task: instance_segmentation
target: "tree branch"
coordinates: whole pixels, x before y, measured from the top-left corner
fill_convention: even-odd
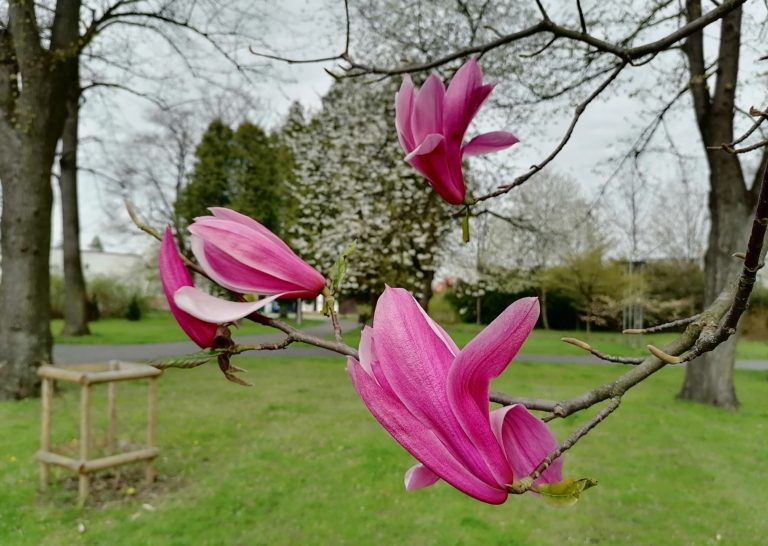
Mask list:
[[[608,362],[635,365],[642,363],[644,359],[643,357],[632,357],[611,355],[600,351],[583,341],[572,337],[563,337],[560,341],[570,344],[588,352],[600,359]]]
[[[365,64],[354,61],[346,51],[335,56],[311,59],[294,59],[273,55],[268,55],[252,52],[257,55],[291,64],[298,63],[309,63],[336,60],[344,61],[349,65],[344,69],[347,73],[336,77],[352,77],[367,74],[396,75],[430,70],[459,59],[474,55],[483,55],[490,51],[541,33],[549,33],[556,37],[564,38],[589,45],[599,52],[610,54],[629,64],[648,56],[653,56],[697,32],[740,7],[747,0],[726,0],[710,11],[691,20],[687,24],[659,39],[636,47],[624,47],[596,37],[584,32],[567,28],[554,23],[546,14],[542,5],[537,2],[543,18],[535,24],[521,30],[501,36],[488,42],[459,49],[447,55],[422,63],[417,63],[391,68]]]
[[[476,199],[475,203],[490,199],[506,193],[525,182],[535,174],[540,171],[557,156],[571,138],[576,125],[587,106],[599,96],[618,76],[623,69],[627,66],[628,62],[622,62],[616,66],[609,76],[583,101],[576,108],[570,124],[560,142],[548,156],[538,164],[532,166],[529,171],[517,177],[509,184],[500,186],[498,190],[491,192]]]

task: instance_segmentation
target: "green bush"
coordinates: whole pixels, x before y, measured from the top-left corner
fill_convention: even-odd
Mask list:
[[[97,310],[100,318],[126,318],[132,303],[135,300],[140,316],[143,311],[146,311],[146,298],[142,295],[137,294],[136,288],[113,278],[103,277],[97,277],[88,282],[89,300],[97,302]]]
[[[125,318],[130,321],[138,321],[141,319],[142,313],[141,307],[138,296],[134,294],[130,301],[127,309],[125,314]]]
[[[56,275],[51,275],[49,284],[50,294],[51,318],[63,318],[64,312],[64,282],[63,277]]]

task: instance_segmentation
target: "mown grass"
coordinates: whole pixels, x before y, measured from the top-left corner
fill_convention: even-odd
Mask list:
[[[421,545],[748,545],[764,544],[768,531],[765,460],[768,384],[765,372],[736,371],[736,385],[743,406],[736,414],[674,400],[682,370],[665,370],[628,394],[619,410],[567,455],[567,475],[594,478],[601,482],[572,509],[551,508],[534,496],[513,497],[503,506],[490,506],[474,501],[444,484],[412,493],[403,491],[402,474],[413,461],[376,423],[358,399],[345,374],[342,359],[249,359],[237,359],[255,388],[242,388],[222,380],[215,366],[167,372],[161,380],[158,442],[163,452],[157,465],[162,481],[148,489],[127,469],[121,488],[79,512],[75,507],[76,489],[55,482],[48,494],[37,494],[37,468],[32,458],[38,442],[39,400],[0,404],[0,544],[25,545]],[[559,398],[574,395],[621,372],[617,367],[514,363],[493,387],[517,394]],[[138,382],[119,385],[121,430],[141,438],[145,388]],[[54,402],[56,443],[67,444],[76,433],[77,390],[64,387]],[[589,416],[581,414],[553,424],[560,439]],[[101,416],[104,389],[98,389],[94,407]]]
[[[144,314],[140,321],[129,321],[125,319],[103,319],[89,323],[91,335],[73,337],[60,335],[63,322],[60,318],[51,321],[51,330],[54,335],[54,343],[73,344],[143,344],[182,341],[187,339],[186,335],[177,324],[171,314],[165,311],[151,311]],[[271,333],[275,330],[254,323],[250,321],[242,321],[237,333],[241,336],[255,334]],[[304,327],[318,323],[321,321],[304,319],[303,323]],[[289,318],[288,322],[295,324],[293,320]]]
[[[53,320],[51,324],[56,343],[71,344],[142,344],[181,341],[187,338],[168,312],[154,311],[145,314],[141,320],[133,322],[122,319],[104,319],[90,323],[92,335],[73,337],[63,337],[59,335],[62,325],[61,319]],[[661,347],[677,334],[669,333],[641,336],[627,336],[617,332],[592,332],[589,336],[582,331],[534,330],[521,351],[529,354],[574,355],[582,356],[586,353],[575,347],[561,342],[560,337],[575,337],[587,341],[600,350],[609,354],[638,355],[646,354],[645,346],[650,343]],[[737,350],[737,359],[768,359],[768,343],[740,338]],[[456,323],[445,326],[459,346],[463,346],[484,327],[473,324]],[[236,337],[254,334],[274,333],[274,330],[243,320],[235,335]],[[356,347],[359,342],[359,328],[345,332],[344,339],[347,344]],[[316,319],[304,319],[303,328],[321,323]],[[287,322],[296,324],[292,318]]]

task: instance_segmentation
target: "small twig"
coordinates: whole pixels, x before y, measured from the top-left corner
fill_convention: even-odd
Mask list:
[[[576,2],[579,18],[581,30],[583,34],[587,34],[587,26],[580,0],[576,0]]]
[[[697,320],[701,317],[701,314],[697,314],[690,317],[684,318],[650,327],[637,329],[626,329],[622,331],[623,334],[632,335],[653,334],[680,327],[685,326]]]
[[[280,342],[274,343],[255,344],[249,345],[236,345],[234,351],[233,349],[232,354],[239,354],[246,351],[277,350],[285,349],[296,340],[291,333],[287,337]]]
[[[489,400],[491,401],[506,406],[519,404],[525,406],[527,409],[550,412],[554,412],[558,402],[553,400],[539,399],[534,399],[522,397],[513,397],[504,393],[496,392],[490,392]]]
[[[651,344],[647,345],[648,350],[652,355],[666,363],[672,365],[679,364],[683,362],[683,358],[677,356],[671,355],[660,349]]]
[[[331,321],[333,326],[336,342],[343,342],[343,337],[338,315],[335,310],[333,306],[333,302],[332,301],[329,309]]]
[[[542,460],[539,464],[529,475],[532,484],[555,460],[572,447],[585,436],[608,416],[618,408],[621,402],[621,395],[610,399],[609,403],[591,419],[581,427],[575,431],[562,443]]]
[[[551,19],[550,18],[541,1],[542,0],[535,0],[536,3],[539,10],[544,21],[548,21]]]
[[[124,201],[125,206],[130,218],[135,225],[141,230],[153,237],[159,241],[162,241],[162,235],[156,230],[150,226],[140,218],[132,202],[127,197]]]
[[[519,176],[509,184],[501,186],[497,190],[477,198],[474,202],[478,202],[493,198],[506,193],[525,182],[535,174],[540,171],[556,157],[565,146],[570,139],[573,133],[577,123],[588,105],[594,100],[615,80],[623,69],[627,66],[627,62],[625,61],[618,64],[607,78],[582,102],[576,108],[570,124],[568,128],[559,143],[547,157],[538,164],[531,166],[529,171]]]
[[[749,115],[758,118],[748,130],[741,136],[732,142],[732,145],[735,146],[739,144],[748,138],[753,132],[757,130],[766,119],[768,119],[768,113],[764,111],[759,110],[754,107],[750,107]]]
[[[140,218],[133,204],[129,199],[125,199],[124,203],[130,217],[133,222],[138,228],[147,233],[159,241],[162,241],[162,235],[156,230],[150,226]],[[194,261],[182,252],[179,253],[186,266],[193,270],[196,273],[210,280],[212,280],[204,270]],[[241,298],[242,298],[242,295],[237,295]]]
[[[329,341],[305,333],[280,320],[267,317],[259,313],[251,313],[247,318],[257,323],[280,330],[289,335],[295,342],[302,342],[332,351],[345,356],[350,356],[357,359],[359,358],[358,351],[340,341]]]
[[[570,337],[563,337],[560,341],[570,344],[588,352],[600,359],[606,361],[616,363],[636,365],[643,362],[644,358],[640,357],[632,357],[612,355],[601,352],[582,340]]]

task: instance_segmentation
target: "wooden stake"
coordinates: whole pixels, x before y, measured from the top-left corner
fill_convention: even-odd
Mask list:
[[[157,398],[158,382],[157,377],[150,377],[148,387],[148,411],[147,420],[146,443],[147,448],[155,448],[155,436],[157,405]],[[156,477],[156,473],[154,463],[154,459],[148,459],[146,464],[145,475],[146,481],[149,485],[154,482]]]
[[[41,443],[41,451],[49,451],[51,442],[51,412],[53,388],[52,380],[48,378],[43,378],[41,388],[42,410]],[[40,488],[43,492],[47,489],[49,481],[49,464],[41,461],[40,466]]]
[[[90,386],[86,383],[81,386],[80,423],[80,461],[87,461],[89,452],[90,442]],[[79,476],[79,487],[78,504],[82,507],[85,503],[89,493],[89,476],[81,470]]]
[[[108,382],[107,404],[108,418],[107,441],[107,451],[110,455],[116,453],[117,447],[117,421],[116,396],[117,382]],[[109,367],[110,371],[115,371],[119,369],[119,363],[116,361],[109,361]]]

